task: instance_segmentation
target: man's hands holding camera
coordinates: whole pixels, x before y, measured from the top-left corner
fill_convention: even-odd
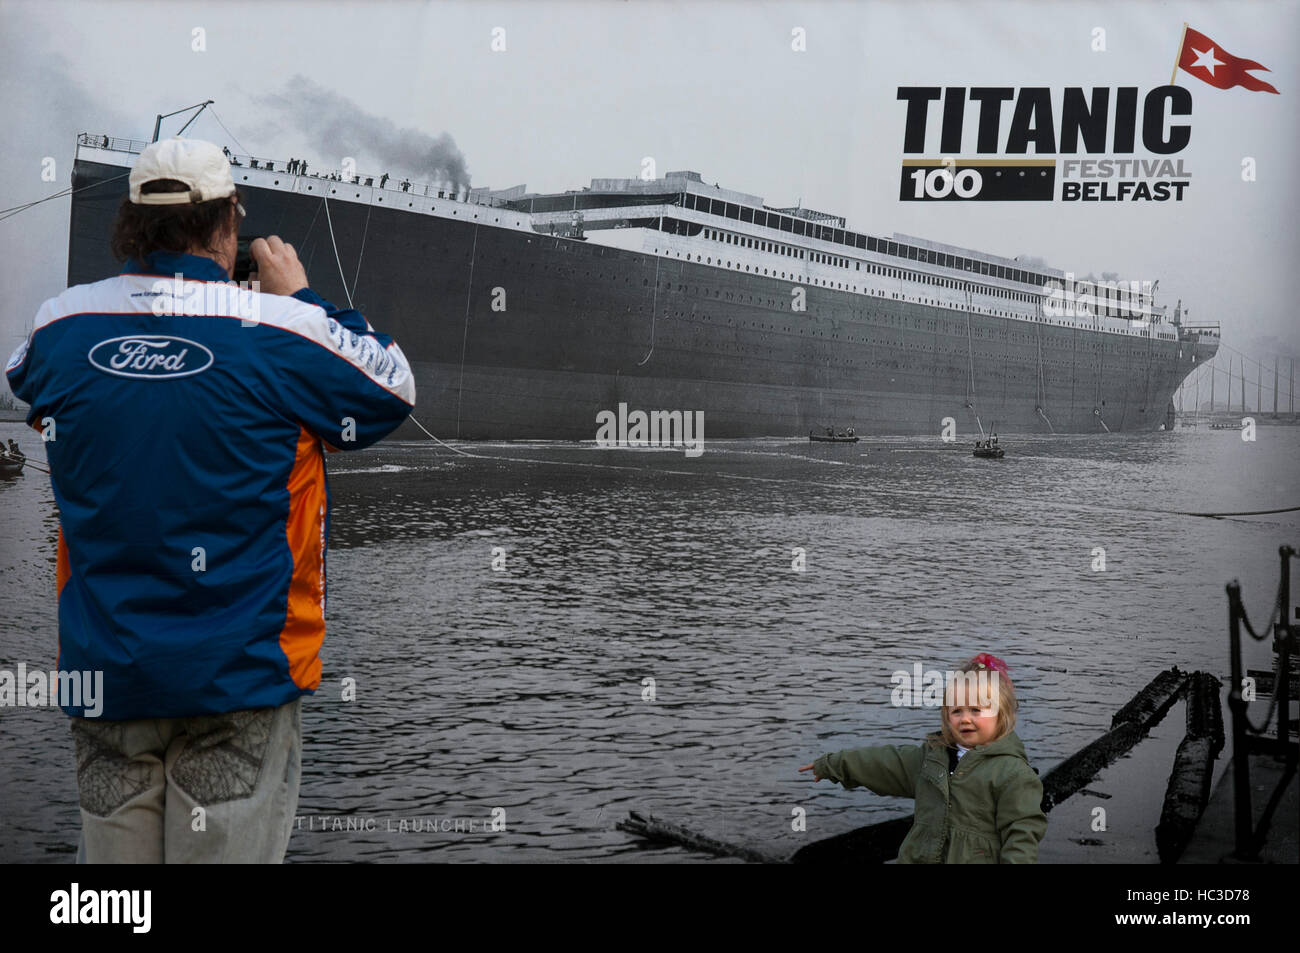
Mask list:
[[[249,251],[256,263],[256,276],[260,284],[260,292],[288,296],[309,286],[304,267],[299,260],[292,245],[286,243],[278,236],[273,235],[267,238],[258,238],[252,242]]]

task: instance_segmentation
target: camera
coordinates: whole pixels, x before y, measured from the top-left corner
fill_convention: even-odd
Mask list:
[[[237,253],[231,277],[235,282],[245,282],[250,280],[252,272],[256,269],[257,264],[251,255],[250,249],[252,242],[263,236],[239,237],[237,245]]]

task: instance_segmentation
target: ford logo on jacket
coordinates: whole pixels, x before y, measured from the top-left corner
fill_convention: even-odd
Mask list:
[[[213,353],[201,344],[182,338],[163,336],[148,337],[126,336],[112,338],[95,345],[87,355],[91,364],[101,371],[119,376],[146,379],[168,379],[201,373],[213,364]]]
[[[248,296],[203,294],[179,313],[154,313],[157,279],[181,274],[188,284],[225,292],[228,275],[210,258],[159,252],[104,281],[72,287],[42,305],[29,337],[8,362],[7,376],[14,394],[31,406],[27,421],[43,432],[60,523],[56,575],[60,670],[103,672],[102,719],[114,720],[192,716],[283,705],[319,687],[325,623],[328,510],[325,449],[363,449],[390,433],[407,417],[416,398],[411,369],[399,346],[354,310],[337,308],[307,288],[290,297],[257,293],[258,321],[223,302]],[[85,717],[85,705],[66,704],[67,714]]]

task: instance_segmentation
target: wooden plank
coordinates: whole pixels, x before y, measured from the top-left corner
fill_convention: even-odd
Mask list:
[[[756,863],[784,862],[783,859],[744,846],[731,844],[706,835],[693,832],[679,825],[635,812],[630,812],[629,818],[616,824],[617,829],[625,831],[650,841],[674,845],[718,856],[732,856]]]
[[[1190,677],[1175,667],[1160,673],[1115,714],[1112,720],[1112,729],[1056,766],[1042,778],[1044,789],[1043,810],[1047,812],[1083,788],[1097,774],[1127,752],[1157,724],[1172,706]]]
[[[1115,714],[1112,719],[1112,729],[1123,722],[1133,722],[1149,728],[1159,721],[1168,710],[1177,694],[1185,685],[1189,677],[1188,673],[1182,673],[1176,666],[1160,673]]]
[[[1182,854],[1192,837],[1209,800],[1215,760],[1224,746],[1224,731],[1222,711],[1219,699],[1221,686],[1219,680],[1209,673],[1200,672],[1192,675],[1187,692],[1187,732],[1177,751],[1167,786],[1160,820],[1155,831],[1158,853],[1162,863],[1175,863]]]

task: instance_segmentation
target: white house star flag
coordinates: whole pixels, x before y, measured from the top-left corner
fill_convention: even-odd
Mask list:
[[[1178,67],[1199,79],[1220,89],[1228,89],[1238,85],[1252,91],[1279,92],[1273,86],[1249,74],[1248,70],[1269,70],[1258,62],[1233,56],[1212,40],[1199,32],[1185,26],[1183,39],[1178,61]]]

